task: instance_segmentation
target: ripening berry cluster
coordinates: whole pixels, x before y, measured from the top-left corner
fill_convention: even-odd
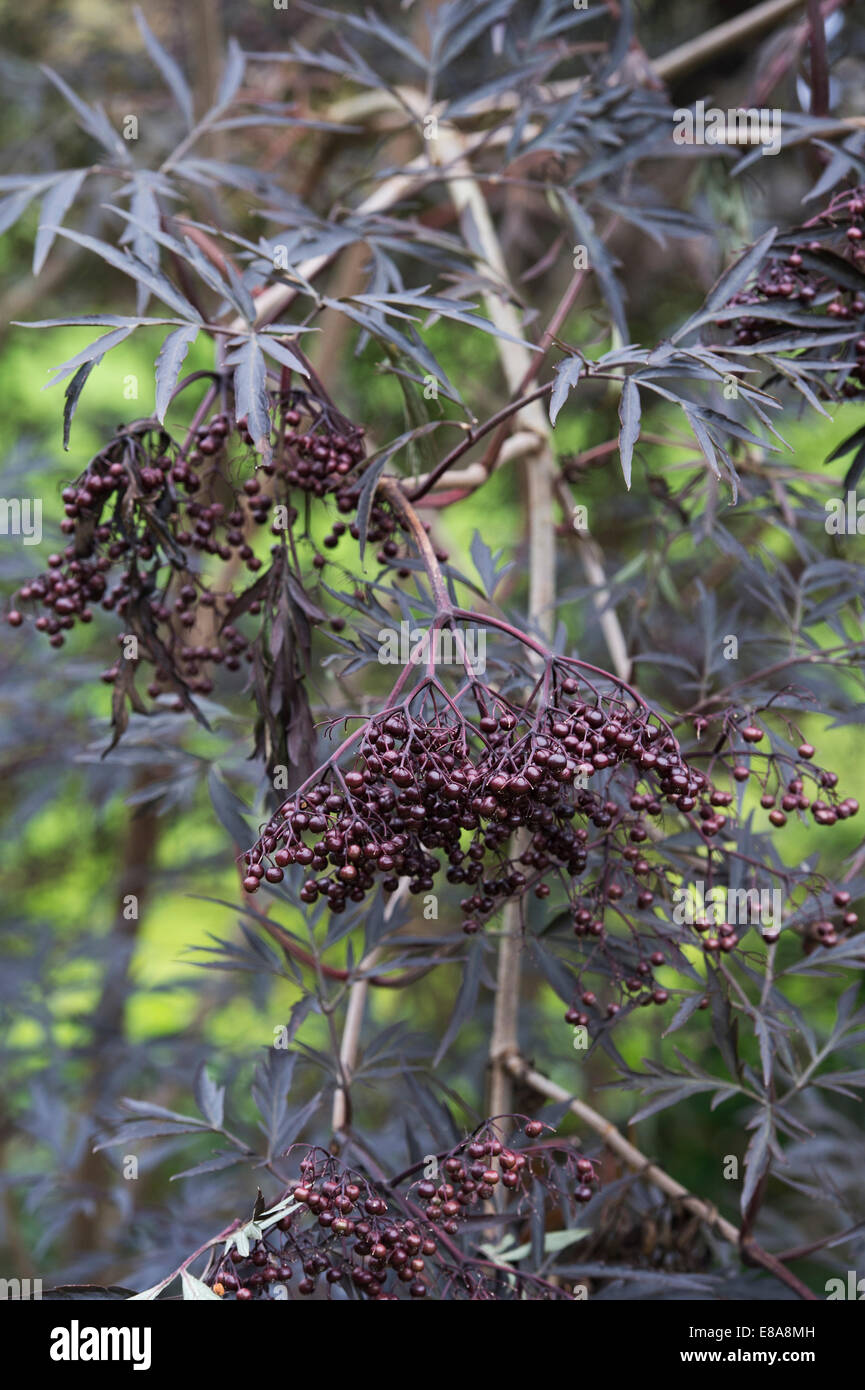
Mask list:
[[[235,593],[208,585],[195,556],[240,560],[253,576],[264,566],[253,547],[254,530],[271,521],[271,532],[284,535],[285,522],[273,514],[274,505],[289,499],[284,485],[321,494],[329,487],[338,485],[337,502],[343,511],[357,504],[357,489],[346,489],[346,475],[363,457],[362,431],[343,424],[347,434],[331,427],[324,410],[307,403],[311,432],[295,433],[303,417],[294,407],[278,417],[282,452],[256,475],[234,485],[232,445],[248,450],[252,442],[243,422],[236,424],[226,411],[217,411],[193,430],[182,448],[175,445],[165,430],[149,423],[121,431],[62,492],[65,514],[60,528],[71,540],[62,553],[50,555],[46,572],[22,587],[6,621],[21,627],[27,604],[40,610],[34,625],[58,648],[76,623],[91,623],[96,608],[117,613],[140,643],[138,655],[157,667],[147,692],[153,698],[184,686],[194,695],[213,691],[212,665],[235,671],[252,658],[251,646],[230,620]],[[115,683],[123,669],[119,661],[102,673],[105,683]],[[260,613],[260,601],[246,603],[245,612]],[[278,486],[267,487],[266,478],[276,475]],[[184,701],[178,697],[173,708],[184,709]]]
[[[277,413],[271,444],[271,458],[260,465],[260,472],[269,477],[275,477],[288,493],[295,489],[318,498],[331,495],[340,514],[349,515],[356,511],[360,495],[365,454],[364,430],[343,420],[333,421],[329,410],[313,403],[299,391],[291,394],[303,410],[291,404]],[[383,563],[391,562],[400,551],[393,537],[399,523],[389,509],[374,501],[370,509],[367,537],[373,543],[385,539],[385,546],[379,558]],[[359,539],[359,527],[337,520],[323,542],[325,549],[335,549],[347,530],[354,539]],[[249,447],[253,442],[245,426],[245,420],[238,425],[242,442]],[[326,562],[324,555],[318,553],[312,562],[316,568],[323,568]],[[308,417],[306,428],[301,428],[305,413]]]
[[[335,492],[338,499],[350,490],[349,474],[355,474],[365,455],[363,440],[364,431],[343,421],[338,425],[331,423],[328,410],[320,408],[306,429],[301,429],[304,417],[302,411],[290,405],[281,415],[274,430],[272,459],[265,467],[283,476],[288,485],[321,497],[330,492]],[[242,438],[251,445],[252,441],[241,421]]]
[[[242,861],[245,892],[280,882],[293,864],[306,871],[299,898],[309,905],[322,900],[334,914],[366,899],[379,882],[389,894],[406,878],[412,894],[431,892],[439,875],[467,890],[460,904],[465,934],[475,935],[506,901],[532,892],[544,900],[556,880],[571,904],[573,934],[585,940],[577,986],[566,1021],[591,1028],[636,1006],[666,1006],[671,997],[654,972],[672,963],[671,948],[699,944],[711,960],[738,947],[743,924],[699,922],[670,933],[668,904],[674,887],[668,864],[647,853],[669,814],[690,824],[706,844],[708,873],[725,882],[727,812],[735,797],[684,756],[670,728],[621,685],[602,694],[577,671],[579,663],[553,659],[546,693],[518,707],[478,681],[452,701],[429,676],[400,704],[371,717],[314,779],[282,803]],[[839,824],[859,811],[855,798],[838,798],[836,774],[813,765],[816,749],[803,741],[794,758],[760,751],[766,732],[754,722],[730,720],[726,751],[711,757],[713,775],[757,784],[770,831],[782,828],[791,812],[810,813],[818,826]],[[834,906],[847,908],[838,927],[828,920],[823,904],[829,885],[819,881],[791,918],[807,949],[833,946],[859,922],[844,889],[835,893]],[[581,982],[584,971],[600,969],[609,989],[603,1002]],[[766,942],[774,937],[755,916]],[[618,921],[625,935],[609,932]]]
[[[260,466],[262,472],[279,480],[287,490],[297,489],[319,498],[332,494],[338,513],[346,516],[356,512],[361,492],[365,457],[364,430],[340,418],[335,421],[329,408],[314,404],[299,391],[292,395],[311,417],[305,429],[300,429],[305,415],[294,404],[283,409],[274,428],[271,459]],[[381,564],[393,564],[400,554],[400,546],[395,537],[400,523],[388,507],[373,499],[369,512],[366,538],[370,543],[384,542],[378,557]],[[335,550],[346,531],[356,541],[360,534],[358,525],[337,520],[323,542],[324,549]],[[316,568],[323,568],[326,562],[325,555],[318,553],[313,562]],[[241,423],[241,437],[246,445],[253,442]],[[402,568],[401,577],[408,577],[412,571]]]
[[[225,480],[198,476],[191,461],[198,450],[170,459],[171,442],[161,429],[122,433],[96,456],[76,482],[62,491],[66,515],[60,527],[73,537],[63,553],[49,556],[47,572],[19,590],[19,602],[36,604],[43,610],[34,625],[58,647],[77,622],[91,622],[95,606],[118,615],[139,641],[139,657],[151,659],[157,667],[148,692],[153,698],[182,681],[190,691],[207,695],[214,687],[207,667],[224,663],[229,670],[238,670],[249,644],[227,619],[235,594],[211,589],[192,565],[191,552],[216,555],[225,560],[237,555],[253,573],[262,565],[247,543],[243,527],[267,519],[257,506],[258,479],[249,479],[232,503],[220,500],[216,493],[225,493]],[[120,661],[103,673],[103,680],[113,684],[121,670]],[[215,439],[227,418],[217,415],[208,425]],[[183,499],[175,488],[195,493],[210,492],[210,497]],[[18,609],[8,615],[8,622],[19,626],[23,619]]]
[[[838,798],[836,791],[839,779],[836,772],[811,766],[817,750],[812,744],[804,742],[797,747],[798,769],[796,775],[789,779],[782,792],[778,764],[773,767],[777,786],[775,793],[768,789],[767,782],[764,778],[760,805],[769,812],[769,821],[776,829],[786,825],[789,812],[809,811],[817,825],[830,827],[859,813],[859,801],[853,797]],[[764,731],[757,725],[745,725],[739,732],[748,745],[758,745],[764,739]],[[802,774],[807,774],[819,789],[828,792],[832,799],[828,801],[820,797],[808,798]],[[732,777],[739,782],[747,782],[753,775],[751,768],[738,761],[732,768]]]
[[[471,891],[462,904],[469,935],[507,898],[533,888],[539,898],[550,894],[545,873],[557,869],[573,880],[587,867],[588,824],[605,831],[622,818],[621,806],[589,783],[601,773],[618,768],[652,790],[639,804],[647,816],[661,816],[665,805],[689,814],[703,797],[713,796],[715,805],[729,803],[732,794],[715,792],[703,773],[687,764],[672,733],[642,705],[630,706],[621,695],[587,695],[564,661],[555,671],[551,700],[517,707],[489,688],[473,685],[476,717],[467,719],[453,702],[437,701],[433,681],[423,681],[403,704],[367,720],[352,767],[335,766],[283,803],[245,859],[244,889],[254,893],[262,882],[280,882],[288,865],[300,864],[312,872],[300,891],[302,900],[311,904],[323,895],[333,913],[363,900],[379,880],[389,892],[406,876],[413,894],[429,891],[445,862],[448,882],[467,884]],[[515,829],[528,831],[528,844],[514,861],[506,850]],[[709,838],[724,821],[713,808],[700,827]],[[628,832],[635,845],[649,836],[642,817],[637,817]]]
[[[293,488],[317,498],[331,496],[342,517],[356,512],[362,489],[366,452],[363,427],[352,424],[323,403],[314,400],[304,392],[294,391],[275,410],[270,459],[260,465],[260,472],[278,480],[288,494]],[[395,538],[400,523],[389,508],[374,498],[370,506],[366,537],[372,543],[383,542],[378,558],[381,564],[394,564],[401,553],[401,546]],[[335,550],[346,531],[356,542],[360,537],[360,527],[337,519],[323,542],[324,549]],[[238,426],[243,445],[252,446],[252,437],[241,419]],[[318,553],[312,562],[317,569],[324,569],[325,556]],[[401,578],[407,578],[412,571],[401,568]],[[438,553],[438,560],[446,560],[444,553]]]
[[[744,308],[775,302],[784,302],[808,310],[816,309],[839,322],[839,327],[860,328],[863,335],[853,340],[852,353],[848,342],[839,348],[838,371],[845,375],[840,389],[846,397],[859,396],[865,389],[865,293],[851,285],[850,264],[861,273],[865,268],[865,187],[837,194],[828,207],[803,230],[801,242],[783,256],[771,250],[754,283],[729,301]],[[736,326],[735,341],[743,345],[755,344],[791,330],[789,325],[743,313]],[[837,273],[831,261],[837,261]]]
[[[507,1191],[525,1190],[532,1177],[527,1154],[504,1146],[496,1135],[479,1135],[468,1144],[463,1152],[447,1158],[441,1166],[445,1177],[444,1183],[424,1178],[415,1185],[414,1192],[426,1204],[425,1211],[429,1220],[440,1224],[442,1229],[452,1235],[458,1233],[460,1221],[478,1201],[490,1200],[499,1184]],[[578,1203],[587,1203],[595,1194],[596,1175],[593,1162],[584,1156],[573,1159],[573,1200]],[[544,1129],[540,1121],[529,1121],[525,1127],[526,1137],[538,1138]]]
[[[235,1249],[221,1260],[209,1282],[217,1294],[240,1301],[274,1298],[274,1286],[297,1278],[296,1289],[301,1296],[315,1295],[323,1275],[327,1285],[351,1282],[362,1297],[392,1301],[400,1296],[395,1290],[402,1284],[410,1298],[425,1298],[428,1286],[422,1277],[429,1259],[437,1254],[438,1246],[430,1231],[409,1217],[396,1215],[365,1179],[339,1167],[335,1160],[308,1158],[300,1164],[300,1182],[288,1193],[296,1207],[243,1256]],[[304,1229],[304,1217],[315,1218],[311,1229]]]
[[[310,1150],[299,1166],[299,1181],[284,1194],[293,1207],[242,1256],[236,1248],[220,1258],[206,1281],[226,1301],[272,1300],[285,1294],[274,1287],[293,1280],[298,1295],[309,1297],[331,1285],[352,1285],[359,1297],[381,1301],[425,1298],[445,1280],[456,1280],[456,1296],[487,1298],[495,1296],[482,1275],[473,1270],[467,1272],[453,1256],[453,1241],[500,1185],[516,1199],[515,1216],[536,1200],[539,1175],[559,1201],[567,1189],[574,1203],[586,1203],[595,1195],[597,1180],[592,1161],[566,1148],[561,1164],[549,1146],[517,1150],[503,1145],[495,1128],[489,1124],[437,1164],[439,1177],[417,1179],[405,1192],[383,1191],[321,1150]],[[546,1128],[539,1120],[524,1125],[524,1137],[535,1141]],[[547,1296],[558,1292],[551,1284]]]

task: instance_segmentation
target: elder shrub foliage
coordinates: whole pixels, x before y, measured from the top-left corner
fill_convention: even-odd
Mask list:
[[[28,78],[51,102],[74,168],[34,140],[37,169],[1,176],[0,222],[19,251],[29,229],[35,276],[63,253],[79,268],[10,331],[83,344],[55,368],[57,424],[8,451],[5,491],[45,501],[45,545],[5,548],[8,780],[23,848],[13,860],[3,997],[10,1242],[63,1282],[207,1300],[816,1298],[862,1252],[861,867],[858,760],[863,639],[856,490],[865,459],[865,155],[832,66],[863,39],[847,13],[816,44],[808,20],[784,18],[747,68],[707,23],[696,53],[671,48],[655,6],[454,0],[401,13],[306,11],[241,20],[208,98],[139,13],[133,89],[110,101],[51,68]],[[706,94],[720,53],[733,61],[731,109],[761,100],[780,120],[780,143],[674,143],[675,110]],[[32,885],[67,870],[72,854],[102,883],[96,911],[72,922]],[[90,393],[133,345],[150,376],[102,417]],[[182,958],[195,1009],[142,1024]],[[148,919],[171,914],[167,975],[148,986]],[[79,801],[100,808],[91,832],[79,831]],[[76,439],[99,431],[85,460]]]

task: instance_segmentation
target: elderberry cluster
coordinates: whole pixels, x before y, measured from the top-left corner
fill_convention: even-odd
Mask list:
[[[299,1164],[299,1180],[288,1188],[274,1210],[273,1224],[243,1251],[231,1242],[204,1280],[225,1301],[275,1300],[285,1297],[289,1280],[300,1296],[310,1297],[330,1286],[351,1284],[359,1297],[383,1302],[442,1295],[445,1284],[457,1296],[486,1299],[501,1296],[492,1278],[463,1258],[453,1238],[471,1236],[473,1220],[482,1221],[484,1207],[500,1185],[509,1193],[511,1218],[523,1219],[527,1210],[547,1195],[557,1207],[566,1193],[571,1205],[588,1202],[596,1194],[597,1178],[592,1160],[575,1154],[571,1146],[531,1145],[517,1149],[503,1144],[497,1126],[489,1122],[441,1159],[425,1160],[424,1171],[434,1167],[437,1176],[416,1178],[406,1189],[373,1183],[324,1150],[310,1148]],[[554,1282],[538,1280],[526,1283],[525,1296],[545,1298],[567,1296]],[[539,1139],[546,1127],[539,1121],[527,1121],[522,1134],[531,1141]]]
[[[537,897],[549,896],[545,873],[557,870],[574,880],[586,869],[590,825],[604,832],[623,818],[620,803],[588,784],[600,774],[620,767],[652,788],[639,804],[647,815],[661,815],[665,804],[687,813],[695,809],[698,797],[715,795],[715,804],[728,804],[730,793],[715,793],[704,774],[687,764],[672,733],[642,703],[587,691],[564,660],[553,665],[547,698],[517,707],[489,687],[472,684],[475,718],[466,717],[429,677],[401,705],[370,718],[362,728],[357,756],[347,771],[336,765],[283,803],[245,858],[244,889],[252,894],[264,882],[280,882],[288,865],[301,864],[315,874],[304,883],[300,898],[309,904],[324,896],[332,913],[344,911],[348,901],[361,902],[380,880],[389,893],[407,876],[411,893],[428,892],[445,862],[448,882],[467,884],[472,890],[462,904],[465,932],[473,934],[504,898],[523,893],[533,883]],[[507,850],[514,830],[525,829],[528,843],[513,860]],[[635,844],[648,837],[642,817],[635,818],[628,833]],[[708,837],[723,824],[714,813],[700,826]]]
[[[300,1182],[285,1195],[293,1209],[268,1233],[252,1245],[247,1254],[235,1249],[223,1257],[207,1281],[218,1295],[239,1301],[284,1296],[284,1290],[275,1288],[297,1277],[296,1290],[302,1297],[315,1294],[322,1276],[328,1285],[350,1281],[361,1296],[388,1301],[399,1299],[395,1287],[404,1285],[410,1298],[424,1298],[428,1291],[423,1276],[429,1258],[436,1255],[439,1247],[429,1231],[409,1217],[395,1215],[387,1201],[361,1176],[343,1168],[331,1157],[310,1156],[300,1163]],[[305,1225],[304,1217],[315,1218]]]
[[[353,490],[349,475],[356,475],[364,458],[363,429],[349,424],[340,417],[337,424],[330,408],[320,403],[314,404],[308,396],[296,392],[291,395],[298,404],[282,403],[276,415],[272,439],[273,457],[264,465],[265,471],[280,474],[289,486],[319,497],[331,492],[335,493],[340,510],[352,510],[346,500]],[[241,431],[245,443],[253,443],[242,420]],[[310,417],[306,429],[301,429],[305,411]],[[298,408],[302,398],[303,409]]]
[[[705,844],[709,885],[726,883],[729,833],[727,815],[737,782],[750,781],[758,788],[770,831],[784,827],[791,812],[810,813],[817,825],[831,827],[858,813],[858,801],[838,794],[836,773],[814,766],[815,746],[801,741],[794,755],[760,751],[766,731],[731,711],[705,773],[684,755],[671,729],[632,691],[608,675],[612,690],[600,690],[588,680],[579,662],[553,657],[529,700],[518,706],[500,692],[472,680],[454,699],[429,675],[402,701],[369,718],[315,776],[279,807],[242,861],[245,892],[280,882],[293,864],[308,872],[298,895],[307,905],[322,900],[334,914],[364,901],[379,883],[390,894],[405,880],[414,895],[433,890],[438,874],[468,890],[460,903],[465,934],[475,935],[507,900],[531,893],[546,899],[555,879],[571,904],[572,935],[583,939],[568,1024],[594,1027],[634,1007],[665,1006],[671,997],[654,972],[674,962],[681,947],[700,944],[709,960],[735,951],[747,926],[758,925],[767,943],[776,938],[756,910],[733,924],[670,918],[680,880],[674,865],[648,853],[670,813],[696,830]],[[800,932],[805,950],[834,946],[859,920],[848,908],[837,927],[825,909],[831,886],[815,880],[794,909],[788,888],[786,918]],[[582,982],[585,972],[601,973],[611,990],[602,1001]],[[833,906],[847,908],[851,894],[839,888]]]
[[[166,432],[148,425],[122,432],[93,459],[76,482],[62,491],[66,514],[60,528],[73,538],[62,554],[50,555],[46,572],[20,589],[18,599],[44,609],[34,625],[60,647],[76,622],[91,622],[95,606],[118,613],[157,669],[147,692],[154,697],[179,684],[204,695],[214,688],[206,667],[223,663],[231,670],[238,670],[249,645],[227,618],[236,595],[231,591],[217,592],[208,586],[190,562],[192,552],[217,555],[226,561],[236,554],[252,572],[262,567],[246,540],[243,527],[267,519],[256,505],[258,479],[250,479],[234,494],[223,478],[203,478],[193,471],[192,455],[178,452]],[[175,489],[178,483],[188,492],[206,492],[207,500],[183,499]],[[113,684],[121,670],[120,662],[103,673],[103,680]],[[210,424],[214,439],[225,424],[225,416],[217,416]],[[24,619],[15,609],[7,618],[16,627]]]
[[[838,321],[839,327],[849,325],[853,342],[853,357],[848,342],[836,348],[841,393],[848,397],[861,395],[865,388],[865,262],[865,187],[843,191],[788,244],[778,243],[763,263],[754,283],[734,296],[730,305],[747,307],[780,301],[809,310],[816,310]],[[744,346],[761,342],[791,329],[776,321],[744,313],[736,323],[735,342]],[[827,399],[831,393],[825,389],[821,392]]]
[[[357,510],[363,480],[364,430],[339,418],[339,423],[333,424],[333,410],[304,397],[306,411],[311,414],[311,422],[301,431],[302,413],[296,406],[283,404],[276,414],[271,458],[261,466],[263,472],[276,477],[289,489],[299,489],[316,497],[332,495],[339,514],[350,515]],[[400,554],[400,544],[395,538],[400,522],[387,506],[373,498],[369,511],[366,538],[371,543],[384,542],[377,558],[381,564],[393,564]],[[360,536],[359,525],[336,520],[322,544],[327,551],[335,549],[346,532],[357,541]],[[316,554],[313,564],[322,569],[326,562],[324,555]],[[243,428],[243,442],[251,444],[253,440]],[[411,570],[400,569],[401,577],[408,577]],[[293,392],[292,396],[299,401],[303,393]]]
[[[136,637],[139,650],[132,660],[147,659],[156,669],[147,691],[151,698],[179,690],[173,709],[187,708],[189,693],[207,695],[213,690],[212,665],[236,671],[253,658],[251,645],[233,623],[236,593],[207,584],[196,556],[238,561],[254,576],[264,567],[253,546],[255,530],[270,522],[271,533],[281,537],[296,513],[290,505],[291,488],[320,495],[334,488],[340,511],[356,506],[359,488],[346,477],[363,460],[363,432],[336,415],[332,408],[299,391],[273,399],[273,452],[255,474],[234,482],[256,463],[246,423],[219,409],[192,429],[183,447],[176,444],[166,430],[147,420],[121,430],[62,492],[65,513],[60,530],[71,539],[62,553],[50,555],[46,572],[22,587],[6,620],[14,628],[23,625],[25,604],[42,609],[34,624],[58,648],[76,623],[91,623],[96,607],[117,613],[126,623],[126,634]],[[110,685],[129,674],[119,661],[102,674]],[[379,529],[395,530],[396,520],[377,507]],[[261,613],[262,602],[255,596],[243,603],[243,612]],[[309,423],[305,433],[298,430],[304,417]]]

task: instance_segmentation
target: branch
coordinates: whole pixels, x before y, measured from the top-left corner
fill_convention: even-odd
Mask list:
[[[353,971],[328,965],[300,946],[284,928],[263,913],[246,904],[245,910],[283,950],[288,956],[311,969],[318,971],[326,978],[344,983],[353,980],[367,962],[361,962]],[[399,989],[416,982],[434,968],[431,964],[408,970],[397,976],[370,975],[363,983],[377,987]]]
[[[465,469],[452,472],[448,469],[449,476],[444,481],[438,476],[430,489],[436,493],[431,497],[424,486],[431,474],[421,474],[415,480],[416,491],[411,498],[427,508],[444,506],[456,501],[463,500],[488,481],[490,474],[483,462],[479,460],[468,465]],[[535,452],[537,445],[537,436],[527,431],[519,431],[504,441],[496,461],[496,467]]]
[[[369,978],[354,981],[350,988],[339,1054],[340,1083],[334,1092],[331,1124],[334,1135],[339,1135],[350,1121],[351,1112],[350,1093],[350,1081],[356,1063],[365,1009],[370,983]],[[375,948],[361,964],[361,968],[373,966],[381,956],[381,949]]]
[[[332,1129],[335,1136],[341,1134],[351,1122],[350,1086],[352,1074],[356,1065],[366,1003],[371,980],[367,978],[355,981],[350,988],[339,1055],[341,1081],[334,1093],[332,1111]],[[384,910],[384,920],[388,921],[406,892],[409,880],[403,877],[396,893],[391,896]],[[383,952],[381,947],[375,947],[361,963],[359,969],[370,968],[380,959]]]
[[[451,604],[443,574],[434,549],[423,523],[403,490],[398,479],[384,474],[378,482],[377,488],[387,499],[414,541],[428,576],[439,614],[450,613]]]
[[[725,1240],[739,1249],[744,1263],[761,1266],[780,1280],[803,1300],[817,1301],[816,1295],[785,1267],[778,1258],[767,1252],[749,1237],[744,1238],[739,1229],[720,1215],[712,1205],[691,1194],[664,1170],[654,1164],[622,1135],[615,1126],[596,1111],[542,1074],[536,1071],[515,1051],[505,1060],[511,1075],[552,1100],[568,1103],[570,1110],[604,1140],[606,1146],[654,1186],[695,1215]]]
[[[487,420],[483,425],[466,430],[465,436],[432,471],[421,478],[410,496],[410,500],[415,503],[434,487],[444,473],[484,436],[521,411],[529,404],[547,395],[552,391],[554,383],[550,382],[519,398],[510,402]],[[484,477],[488,476],[489,470],[484,467]]]
[[[667,82],[687,74],[730,49],[750,42],[759,34],[803,4],[803,0],[764,0],[764,2],[694,38],[652,61],[652,67],[657,75]]]
[[[589,583],[592,587],[592,599],[599,625],[612,661],[613,668],[620,679],[626,682],[630,680],[632,665],[622,629],[610,599],[601,547],[589,535],[578,535],[580,560]],[[572,516],[574,507],[573,496],[567,483],[561,477],[557,482],[556,489],[566,516]]]

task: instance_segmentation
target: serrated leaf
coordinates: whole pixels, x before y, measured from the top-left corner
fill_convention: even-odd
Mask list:
[[[755,1030],[758,1040],[761,1060],[763,1084],[767,1089],[771,1081],[774,1058],[774,1038],[764,1018],[758,1013],[754,1019]]]
[[[229,41],[225,64],[214,106],[214,112],[224,109],[233,100],[236,95],[244,76],[246,63],[246,55],[236,39],[232,37]]]
[[[218,818],[235,845],[240,849],[248,845],[251,841],[253,833],[245,818],[250,813],[248,809],[218,774],[215,767],[211,767],[208,774],[208,788],[213,806]]]
[[[771,1113],[766,1109],[749,1143],[745,1157],[745,1174],[740,1201],[740,1207],[743,1213],[747,1212],[750,1203],[760,1181],[768,1169],[770,1154],[770,1142],[773,1130]]]
[[[701,451],[716,477],[721,477],[715,446],[711,436],[705,426],[697,409],[685,404],[682,408],[699,444]]]
[[[865,426],[862,426],[844,439],[825,459],[825,463],[828,464],[843,457],[865,443]]]
[[[323,296],[321,303],[358,323],[365,332],[394,347],[408,360],[419,366],[423,372],[432,376],[440,385],[449,398],[463,406],[461,397],[446,375],[443,369],[421,338],[413,323],[408,325],[406,333],[399,333],[382,313],[374,313],[347,300],[333,300]]]
[[[580,243],[586,246],[589,264],[600,286],[614,327],[623,341],[628,341],[628,331],[621,288],[615,273],[611,257],[604,243],[595,231],[592,218],[572,195],[562,194],[562,200],[570,217],[576,235]]]
[[[218,1129],[222,1126],[224,1115],[224,1106],[225,1088],[214,1083],[208,1072],[206,1064],[202,1063],[199,1067],[194,1082],[194,1094],[196,1102],[203,1116],[213,1128]]]
[[[17,221],[37,195],[40,185],[36,184],[31,187],[16,191],[8,197],[0,201],[0,236],[4,233]]]
[[[274,1151],[281,1154],[286,1151],[321,1107],[323,1091],[319,1091],[307,1102],[296,1110],[285,1115],[279,1128],[274,1137]]]
[[[550,400],[549,412],[551,424],[555,426],[558,415],[564,403],[572,388],[576,386],[582,374],[584,365],[581,359],[571,357],[557,364],[555,381]]]
[[[479,531],[475,529],[470,548],[471,558],[480,577],[486,596],[491,597],[496,586],[496,573],[495,560],[490,549],[482,537]]]
[[[130,206],[130,219],[120,239],[120,245],[130,245],[137,261],[153,274],[160,276],[158,240],[161,230],[161,211],[149,174],[136,172],[133,176]],[[139,283],[138,311],[143,314],[149,295],[149,288],[142,279]]]
[[[129,1121],[124,1123],[119,1133],[94,1145],[94,1153],[139,1140],[146,1140],[162,1138],[173,1138],[185,1134],[205,1132],[204,1122],[192,1119],[184,1123],[153,1119],[146,1119],[138,1121]]]
[[[171,1174],[169,1180],[173,1182],[186,1178],[221,1171],[248,1161],[248,1156],[242,1153],[237,1152],[233,1153],[221,1153],[192,1167],[175,1174]]]
[[[143,326],[163,326],[176,321],[165,318],[141,317],[104,314],[102,315],[79,315],[56,319],[33,321],[12,321],[13,325],[37,329],[55,327],[80,326],[130,327]]]
[[[172,331],[164,341],[155,362],[155,412],[158,422],[163,423],[184,361],[199,332],[199,327],[193,323]]]
[[[172,1283],[176,1275],[172,1275],[153,1286],[139,1293],[132,1295],[126,1301],[153,1301],[157,1299],[159,1294]]]
[[[85,178],[90,171],[87,169],[71,170],[56,181],[45,195],[41,207],[39,225],[34,244],[32,270],[34,275],[39,275],[56,236],[56,227],[62,224],[64,216],[73,202]]]
[[[63,450],[68,452],[72,420],[83,388],[92,370],[102,359],[96,358],[83,364],[78,370],[67,385],[65,392],[63,422]]]
[[[102,360],[106,352],[126,339],[134,329],[128,325],[113,330],[82,349],[69,360],[51,369],[56,375],[41,389],[46,390],[55,385],[71,374],[83,364]]]
[[[357,507],[357,523],[359,535],[359,553],[362,561],[365,550],[370,513],[379,478],[390,460],[400,450],[417,437],[424,436],[440,426],[443,421],[430,421],[425,425],[403,433],[383,450],[373,456],[364,472]]]
[[[282,365],[287,367],[305,377],[309,376],[308,368],[287,346],[267,335],[262,333],[257,340],[262,350],[271,356]]]
[[[46,65],[40,65],[41,69],[74,110],[83,129],[124,165],[130,164],[129,151],[101,108],[91,107],[81,99],[55,71]]]
[[[274,1154],[276,1141],[287,1114],[288,1098],[298,1054],[287,1050],[271,1047],[263,1061],[256,1067],[253,1079],[252,1096],[262,1120],[261,1127],[267,1137],[269,1154]]]
[[[484,941],[482,937],[477,937],[470,946],[453,1012],[441,1040],[432,1065],[437,1067],[469,1016],[473,1014],[476,1008],[484,950]]]
[[[639,1109],[629,1122],[633,1124],[695,1095],[715,1089],[718,1085],[717,1078],[709,1078],[702,1080],[674,1077],[665,1084],[662,1092]]]
[[[133,1098],[123,1096],[122,1101],[124,1108],[137,1115],[151,1119],[166,1119],[191,1124],[201,1128],[203,1122],[192,1116],[177,1112],[149,1101],[139,1101]]]
[[[109,264],[147,287],[154,295],[173,309],[188,321],[200,321],[196,310],[160,271],[151,269],[138,261],[131,254],[125,253],[99,239],[58,226],[57,233],[92,251]]]
[[[413,64],[425,72],[427,67],[427,60],[423,53],[403,34],[390,26],[377,14],[372,9],[367,9],[364,15],[334,11],[318,5],[314,8],[316,13],[322,14],[340,25],[347,25],[389,47]]]
[[[698,991],[686,997],[679,1006],[670,1023],[661,1035],[666,1037],[684,1024],[699,1007],[703,997],[702,992]]]
[[[265,360],[255,335],[250,335],[226,360],[228,365],[234,366],[234,386],[237,418],[246,418],[248,431],[258,452],[264,456],[268,451],[270,428],[269,402],[267,390],[267,370]]]
[[[631,488],[632,461],[634,447],[640,435],[641,406],[639,390],[634,377],[626,377],[623,382],[618,411],[621,426],[618,441],[623,474],[627,489]]]
[[[672,337],[671,342],[677,343],[718,310],[724,309],[732,298],[744,287],[759,269],[777,233],[777,228],[771,228],[740,258],[719,277],[706,299],[700,311],[685,323]]]
[[[490,4],[481,4],[473,16],[468,6],[446,5],[430,12],[429,21],[433,27],[432,39],[433,56],[437,56],[438,67],[445,70],[468,46],[500,20],[505,18],[512,8],[511,0],[495,0]]]
[[[489,334],[499,340],[508,341],[534,352],[539,350],[537,344],[505,332],[490,320],[486,319],[455,301],[444,297],[425,294],[422,289],[413,289],[394,294],[357,294],[352,297],[354,301],[395,316],[410,321],[416,317],[406,311],[414,307],[427,309],[436,316],[451,319]]]
[[[164,49],[150,29],[140,8],[136,5],[134,12],[137,24],[148,51],[150,57],[159,70],[171,91],[186,121],[187,127],[191,129],[194,123],[194,114],[192,93],[180,67],[172,56]]]

